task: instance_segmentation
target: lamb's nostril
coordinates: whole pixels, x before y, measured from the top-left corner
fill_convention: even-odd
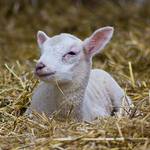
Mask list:
[[[47,66],[43,63],[41,62],[37,64],[36,67],[36,71],[41,70]]]

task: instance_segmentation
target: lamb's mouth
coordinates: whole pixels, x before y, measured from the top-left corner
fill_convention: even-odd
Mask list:
[[[47,73],[36,73],[37,76],[42,78],[43,77],[53,76],[55,73],[56,72],[51,72]]]

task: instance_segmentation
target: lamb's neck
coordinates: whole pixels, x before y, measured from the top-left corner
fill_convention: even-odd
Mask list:
[[[82,120],[82,106],[84,98],[85,91],[87,86],[87,82],[89,81],[85,81],[81,83],[74,82],[72,85],[59,85],[59,84],[55,86],[55,99],[57,104],[57,108],[62,110],[60,112],[60,113],[63,118],[68,116],[69,115],[74,118],[78,120]],[[70,112],[71,114],[68,113]]]

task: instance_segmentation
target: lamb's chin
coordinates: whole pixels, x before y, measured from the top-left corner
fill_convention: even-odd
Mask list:
[[[55,80],[55,76],[49,75],[45,76],[40,76],[38,77],[40,80],[45,82],[49,82],[53,83],[56,79]]]
[[[39,77],[40,80],[45,82],[48,83],[55,84],[53,85],[60,84],[66,84],[71,82],[72,80],[72,78],[68,78],[64,77],[60,76],[62,77],[56,76],[50,75],[52,76],[49,76]]]
[[[70,76],[64,75],[58,76],[60,75],[56,76],[55,81],[59,83],[63,83],[61,84],[65,83],[63,84],[68,83],[72,82],[72,77]]]

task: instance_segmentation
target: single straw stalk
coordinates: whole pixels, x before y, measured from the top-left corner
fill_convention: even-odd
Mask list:
[[[20,81],[20,83],[23,88],[24,89],[25,89],[25,85],[22,80],[10,67],[6,64],[5,65],[5,66],[10,73],[18,80]]]
[[[133,73],[132,65],[130,61],[129,63],[129,68],[130,76],[133,88],[134,86],[135,88],[135,81]]]

